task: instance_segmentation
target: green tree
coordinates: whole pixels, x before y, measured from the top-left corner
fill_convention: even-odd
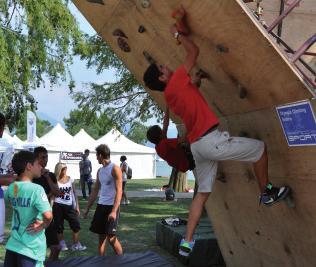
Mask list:
[[[92,113],[85,110],[80,109],[76,109],[71,111],[68,118],[64,118],[64,122],[66,126],[67,131],[72,135],[76,134],[81,130],[79,129],[83,129],[91,136],[96,139],[100,138],[114,127],[120,131],[120,127],[111,121],[109,117],[106,113],[97,114],[97,112]]]
[[[149,127],[146,126],[136,121],[136,122],[133,123],[130,129],[127,134],[127,137],[137,143],[142,144],[146,144],[147,140],[147,138],[146,134]]]
[[[26,140],[27,136],[27,107],[25,107],[22,112],[16,125],[15,132],[16,135],[22,140]],[[46,120],[41,120],[36,114],[36,132],[38,137],[41,137],[52,129],[53,127],[50,122]]]
[[[68,0],[0,0],[0,104],[2,111],[7,114],[9,127],[12,129],[14,124],[17,122],[22,110],[25,105],[30,105],[33,111],[36,107],[36,102],[29,92],[44,83],[44,76],[53,85],[67,77],[71,77],[67,66],[72,62],[72,53],[71,48],[77,45],[84,48],[82,35],[78,28],[77,23],[67,7]]]
[[[76,53],[83,60],[87,60],[87,68],[96,67],[98,74],[107,69],[115,68],[117,81],[111,83],[107,82],[103,84],[90,83],[88,89],[72,92],[73,98],[78,104],[79,108],[84,109],[88,112],[107,112],[112,121],[114,121],[119,125],[132,124],[136,120],[140,122],[145,122],[149,119],[155,117],[161,120],[162,112],[151,97],[139,83],[133,75],[117,57],[109,46],[98,36],[86,36],[86,42],[81,45],[76,47]]]
[[[130,126],[128,132],[124,131],[122,127],[112,121],[109,115],[106,113],[97,114],[97,112],[92,113],[85,110],[77,109],[71,111],[68,118],[64,118],[64,122],[66,126],[66,130],[72,135],[77,134],[82,128],[90,135],[95,139],[97,139],[103,136],[107,133],[113,128],[115,128],[124,134],[129,138],[135,142],[141,144],[145,144],[147,140],[146,134],[148,127],[136,121]]]

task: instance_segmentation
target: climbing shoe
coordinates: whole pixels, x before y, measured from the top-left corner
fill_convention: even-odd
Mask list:
[[[195,242],[194,240],[191,242],[185,241],[185,239],[182,239],[179,246],[179,254],[183,256],[188,257],[191,252],[192,252]]]
[[[290,187],[286,186],[280,187],[281,188],[275,187],[270,183],[268,183],[265,190],[261,195],[260,199],[260,203],[262,203],[266,205],[266,206],[270,206],[284,199],[289,195],[291,191]]]

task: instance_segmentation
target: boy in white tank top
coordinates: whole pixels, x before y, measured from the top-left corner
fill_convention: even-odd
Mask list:
[[[95,213],[89,230],[99,235],[99,242],[98,251],[100,256],[104,256],[106,251],[106,241],[108,241],[117,255],[123,254],[123,250],[121,244],[116,236],[116,233],[119,215],[119,210],[122,194],[122,173],[120,167],[110,161],[110,150],[108,146],[103,144],[96,147],[96,155],[99,163],[103,166],[98,170],[96,182],[88,201],[87,207],[83,215],[86,219],[91,206],[94,204],[100,190],[100,195]]]

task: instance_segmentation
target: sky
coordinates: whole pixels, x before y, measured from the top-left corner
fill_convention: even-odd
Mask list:
[[[68,117],[71,110],[76,108],[76,105],[69,95],[68,82],[61,82],[51,88],[49,82],[46,82],[45,86],[42,86],[31,93],[38,103],[38,108],[37,113],[40,118],[48,120],[55,125],[58,122],[63,125],[63,118]],[[107,70],[97,76],[96,70],[92,68],[87,70],[86,66],[86,62],[80,60],[79,57],[75,57],[71,66],[70,69],[73,78],[76,84],[76,88],[81,88],[85,83],[94,82],[99,83],[107,81],[111,82],[115,80],[115,74],[114,70]],[[89,23],[70,0],[69,7],[71,12],[79,23],[80,29],[89,35],[93,35],[96,33]],[[170,137],[175,137],[176,135],[175,125],[170,122],[169,133]],[[156,120],[152,119],[146,123],[148,125],[157,124]]]

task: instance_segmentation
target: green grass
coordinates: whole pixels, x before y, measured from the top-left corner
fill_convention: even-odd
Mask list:
[[[143,191],[146,189],[159,189],[163,187],[161,186],[168,184],[169,180],[169,178],[159,178],[161,177],[154,179],[131,179],[127,181],[126,191]],[[188,180],[188,184],[189,188],[194,189],[194,180]],[[77,189],[79,189],[79,181],[77,180],[76,179],[75,184]],[[86,185],[86,189],[87,191],[87,187]]]
[[[169,178],[158,178],[154,179],[134,179],[128,180],[127,185],[126,187],[127,191],[143,191],[146,189],[159,189],[163,187],[161,186],[168,184],[169,180]],[[188,187],[194,189],[194,180],[188,180]]]
[[[165,202],[157,198],[133,198],[130,205],[121,207],[121,214],[118,231],[118,237],[122,244],[125,253],[143,252],[148,250],[152,250],[176,265],[177,266],[182,267],[183,266],[177,259],[161,248],[156,244],[155,237],[156,233],[155,229],[155,225],[157,221],[164,217],[174,216],[178,216],[182,218],[187,218],[189,205],[190,205],[191,201],[190,199],[180,199],[176,202]],[[80,239],[82,243],[88,247],[86,251],[80,252],[75,252],[69,251],[61,253],[61,258],[72,257],[76,256],[97,255],[97,245],[98,241],[97,236],[89,231],[90,224],[94,211],[94,207],[90,212],[88,220],[80,219],[81,225]],[[66,222],[65,225],[65,237],[66,241],[70,246],[71,242],[71,232]],[[6,233],[7,237],[9,233],[9,227],[11,218],[10,213],[7,208]],[[5,252],[4,247],[0,245],[0,261],[3,261]],[[130,185],[137,186],[139,184],[143,185],[143,183],[138,180],[132,180]],[[80,204],[82,211],[88,202],[80,200]],[[108,247],[107,255],[114,255],[111,247]],[[158,180],[155,185],[160,186]],[[152,184],[148,181],[148,186]],[[160,179],[162,182],[167,180]]]

